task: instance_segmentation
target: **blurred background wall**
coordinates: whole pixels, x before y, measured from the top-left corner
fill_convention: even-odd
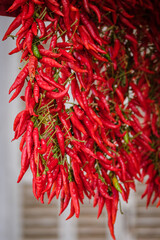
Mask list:
[[[9,56],[8,54],[15,46],[15,42],[10,38],[3,42],[1,40],[5,32],[13,18],[0,16],[0,74],[0,161],[0,187],[1,191],[0,198],[0,239],[3,240],[85,240],[111,240],[107,226],[107,217],[104,210],[104,212],[98,221],[96,218],[97,208],[93,210],[92,203],[87,200],[83,207],[81,205],[81,212],[79,220],[73,218],[67,221],[64,220],[69,214],[70,208],[59,217],[58,215],[59,209],[59,203],[55,199],[52,204],[48,207],[47,202],[43,205],[36,200],[32,194],[31,175],[27,173],[20,184],[16,184],[20,168],[20,156],[18,148],[19,141],[11,142],[13,135],[13,130],[12,128],[14,119],[18,112],[25,107],[19,100],[19,97],[11,103],[8,103],[9,99],[8,91],[19,71],[18,71],[20,56],[17,54]],[[115,229],[117,240],[160,240],[160,210],[152,206],[146,211],[145,202],[140,200],[140,196],[145,187],[139,184],[137,187],[139,195],[132,193],[128,204],[121,203],[122,210],[125,214],[118,213]]]

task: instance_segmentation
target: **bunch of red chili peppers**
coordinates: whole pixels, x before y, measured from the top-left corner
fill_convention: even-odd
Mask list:
[[[135,190],[135,180],[141,181],[148,175],[146,190],[142,197],[147,196],[147,207],[153,195],[152,204],[158,199],[157,207],[160,205],[160,82],[159,74],[160,70],[160,18],[159,14],[160,4],[159,0],[107,0],[103,1],[91,0],[16,0],[8,10],[10,12],[19,9],[19,15],[14,19],[4,36],[3,41],[8,37],[16,38],[16,47],[9,54],[22,52],[21,61],[24,65],[11,87],[8,94],[13,93],[10,102],[18,96],[25,84],[25,95],[20,97],[25,103],[25,109],[16,116],[13,127],[15,134],[14,139],[21,138],[20,144],[21,158],[21,169],[18,179],[19,183],[29,167],[33,175],[32,183],[34,196],[42,202],[45,194],[48,196],[48,204],[55,197],[61,201],[60,214],[70,205],[70,213],[67,219],[75,215],[78,219],[80,212],[80,201],[83,205],[84,195],[93,200],[93,207],[98,206],[98,219],[105,205],[108,215],[108,225],[113,239],[115,239],[114,229],[120,194],[127,203],[131,189]],[[10,34],[18,28],[15,35]]]

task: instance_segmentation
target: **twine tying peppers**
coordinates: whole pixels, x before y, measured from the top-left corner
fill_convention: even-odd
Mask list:
[[[108,225],[113,239],[115,239],[114,229],[120,194],[124,201],[128,202],[130,189],[136,190],[135,185],[135,180],[142,181],[147,174],[146,189],[142,197],[147,196],[147,206],[157,200],[157,208],[160,204],[160,80],[159,76],[160,68],[160,20],[159,16],[160,4],[158,0],[151,1],[135,0],[107,0],[103,1],[91,0],[78,1],[74,0],[15,0],[8,12],[19,9],[19,14],[13,21],[7,30],[2,40],[5,40],[9,37],[16,38],[16,48],[11,51],[10,55],[19,52],[23,53],[20,61],[24,63],[23,67],[9,90],[9,94],[14,92],[9,102],[16,98],[26,83],[25,95],[20,97],[25,104],[25,109],[18,113],[14,121],[13,128],[15,134],[13,140],[21,138],[19,149],[21,153],[21,170],[17,182],[21,181],[26,171],[30,168],[33,175],[32,183],[34,196],[43,203],[45,193],[48,198],[48,205],[55,197],[60,199],[60,215],[70,203],[70,213],[67,219],[75,215],[78,219],[80,214],[80,203],[83,204],[84,196],[90,199],[93,198],[93,207],[98,206],[97,218],[99,218],[105,206],[108,213]],[[19,29],[15,36],[11,35],[18,27]]]

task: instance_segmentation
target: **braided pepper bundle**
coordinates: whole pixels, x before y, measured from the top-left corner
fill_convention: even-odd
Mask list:
[[[98,206],[97,218],[99,218],[105,205],[108,215],[108,225],[113,239],[115,239],[114,228],[120,194],[124,201],[128,202],[129,194],[131,189],[136,191],[135,180],[143,182],[144,176],[148,175],[146,191],[141,197],[147,196],[147,207],[154,192],[153,204],[158,198],[157,208],[160,204],[160,193],[159,189],[160,181],[159,149],[160,129],[160,91],[159,87],[160,53],[159,44],[160,34],[159,1],[121,0],[114,1],[106,0],[102,2],[95,0],[85,0],[81,1],[71,0],[15,0],[8,10],[8,12],[20,11],[17,16],[10,25],[3,38],[5,41],[19,27],[14,37],[16,40],[16,47],[9,54],[21,52],[21,61],[24,65],[9,90],[9,94],[14,92],[9,102],[16,98],[21,92],[25,85],[25,95],[20,97],[25,104],[25,109],[18,113],[13,123],[14,136],[13,140],[21,138],[19,149],[21,153],[21,169],[17,182],[21,181],[26,171],[30,168],[33,176],[32,183],[34,196],[43,203],[45,193],[48,198],[48,205],[55,197],[61,201],[60,214],[70,205],[70,213],[67,220],[74,215],[79,219],[80,211],[80,202],[82,205],[85,196],[89,199],[93,199],[93,207]]]

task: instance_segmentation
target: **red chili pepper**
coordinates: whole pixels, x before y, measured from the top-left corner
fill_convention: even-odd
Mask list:
[[[37,82],[34,83],[34,88],[33,92],[35,101],[37,104],[39,101],[39,87]]]
[[[27,170],[29,166],[30,160],[28,157],[27,152],[27,147],[25,146],[22,151],[21,160],[21,170],[18,178],[17,183],[19,183]]]
[[[105,203],[108,215],[108,224],[110,231],[111,234],[113,239],[116,240],[114,233],[114,227],[112,217],[112,205],[113,201],[111,199],[107,199],[106,197],[105,202]]]
[[[98,201],[98,209],[97,220],[99,218],[102,212],[105,202],[105,198],[103,196],[99,196]]]
[[[13,21],[8,28],[2,40],[3,41],[7,39],[8,35],[9,35],[17,28],[21,25],[22,21],[22,14],[18,14],[18,15]]]
[[[38,149],[39,154],[44,154],[45,153],[47,149],[47,145],[45,139],[42,138],[40,141],[41,148]]]
[[[72,62],[67,62],[68,66],[73,70],[76,72],[83,73],[89,72],[87,70],[79,68],[77,65]]]
[[[83,24],[84,24],[91,35],[100,45],[102,45],[102,41],[100,37],[100,36],[97,35],[97,33],[94,28],[96,27],[94,25],[93,27],[91,23],[85,14],[84,13],[80,13],[81,20]]]
[[[18,125],[17,134],[17,138],[20,137],[20,134],[23,127],[25,123],[27,123],[28,118],[29,120],[29,114],[27,110],[23,111]]]
[[[130,126],[131,124],[129,120],[126,120],[121,111],[117,103],[115,107],[116,112],[122,121],[126,124]]]
[[[87,134],[82,124],[79,120],[74,112],[72,112],[68,115],[72,116],[70,118],[73,125],[81,132],[85,135]]]
[[[64,16],[62,12],[61,12],[57,6],[53,5],[48,1],[46,1],[46,4],[49,9],[56,14],[63,17]]]
[[[9,94],[20,85],[24,84],[22,85],[24,85],[25,80],[28,75],[29,71],[28,68],[28,64],[25,65],[25,66],[21,71],[16,78],[14,82],[10,88],[9,90]]]
[[[58,164],[58,159],[56,158],[52,158],[54,157],[50,158],[50,161],[47,165],[47,166],[51,172]]]
[[[23,4],[27,1],[25,0],[15,0],[12,5],[11,5],[7,11],[7,12],[11,12],[16,10],[18,7],[23,6]]]
[[[41,35],[39,37],[40,39],[44,37],[46,33],[46,28],[43,20],[42,20],[38,18],[37,17],[36,21],[38,24]]]
[[[37,127],[35,127],[33,131],[33,135],[34,149],[34,160],[36,164],[38,163],[39,153],[38,154],[38,149],[40,145],[39,138],[39,132]]]
[[[42,68],[39,68],[38,71],[39,73],[45,81],[51,84],[55,87],[61,89],[63,92],[64,88],[64,87],[55,81],[54,80],[54,79],[50,77],[45,73],[43,72]]]
[[[85,189],[92,194],[93,197],[95,195],[94,190],[93,190],[91,185],[86,176],[86,174],[85,176],[83,171],[80,171],[80,176],[82,179],[83,184]]]
[[[16,34],[16,36],[17,36],[23,32],[29,29],[33,22],[33,18],[29,18],[31,19],[28,19],[25,23]]]
[[[31,82],[29,81],[27,86],[25,90],[25,98],[26,108],[28,111],[29,107],[29,104],[32,97],[32,89]]]
[[[51,40],[49,48],[50,51],[53,51],[56,46],[57,42],[57,35],[53,35],[51,39]]]
[[[84,115],[84,111],[81,109],[76,105],[73,106],[74,111],[77,116],[79,120],[82,120]]]
[[[44,4],[44,2],[40,0],[32,0],[35,4],[39,5]]]
[[[107,159],[101,152],[97,151],[96,154],[98,159],[102,160],[105,164],[112,164],[112,160]]]
[[[56,198],[58,199],[62,186],[62,175],[61,170],[58,174],[56,182]]]
[[[43,193],[43,191],[45,188],[47,177],[46,173],[44,173],[40,176],[37,176],[35,179],[36,185],[37,195],[38,200],[39,199]]]
[[[75,213],[75,209],[72,198],[71,201],[70,214],[69,215],[66,219],[66,220],[70,219]]]
[[[68,87],[64,90],[61,92],[56,92],[50,91],[46,92],[46,97],[53,99],[58,99],[64,97],[67,93],[69,89],[70,85],[68,85]]]
[[[24,85],[22,82],[19,86],[18,85],[14,93],[11,98],[10,97],[9,103],[12,101],[18,96],[22,89]]]
[[[22,60],[27,60],[28,58],[28,54],[29,52],[27,48],[23,51],[20,62],[24,61]]]
[[[69,193],[69,187],[68,174],[65,170],[64,166],[62,165],[60,165],[60,170],[62,175],[64,190],[65,194],[68,195]],[[68,169],[67,170],[68,172]]]
[[[29,5],[28,12],[27,13],[24,17],[24,19],[29,19],[33,16],[35,9],[34,3],[31,1],[30,0]]]
[[[121,15],[120,16],[119,15],[120,19],[125,26],[129,27],[129,28],[134,30],[135,29],[137,28],[130,22],[132,21],[130,21],[126,18]]]
[[[42,59],[40,61],[41,63],[49,66],[59,68],[63,67],[63,66],[53,59],[52,59],[48,57],[42,57]]]
[[[124,159],[123,159],[122,155],[119,155],[117,158],[121,166],[122,173],[123,181],[127,180],[126,179],[126,167]]]
[[[21,139],[19,146],[19,150],[22,152],[24,145],[26,141],[26,132],[25,132]]]
[[[24,18],[26,15],[28,11],[28,4],[25,4],[23,7],[22,11],[21,15],[22,13],[22,24],[23,26],[25,21]]]
[[[99,196],[98,191],[97,191],[94,196],[93,205],[93,207],[96,207],[98,203]]]
[[[51,86],[46,82],[45,82],[41,76],[36,74],[35,77],[38,84],[40,88],[45,89],[43,90],[51,91],[55,89],[56,88]]]
[[[107,193],[108,188],[107,190],[107,185],[104,185],[106,184],[102,182],[101,179],[98,179],[98,189],[101,195],[106,199],[106,198],[108,199],[112,199],[114,198]]]
[[[50,203],[55,196],[56,194],[56,182],[54,182],[51,194],[49,196],[48,200],[48,204],[50,204]]]
[[[61,151],[62,157],[64,157],[65,151],[65,150],[64,135],[59,126],[57,124],[55,127],[57,140]]]
[[[101,13],[99,9],[96,5],[90,4],[89,3],[89,7],[96,13],[98,20],[99,24],[101,21]]]
[[[68,147],[65,148],[67,149],[65,149],[67,154],[72,158],[76,160],[77,163],[81,164],[81,160],[80,159],[77,155],[75,150]]]
[[[80,208],[78,198],[78,193],[76,183],[72,181],[73,182],[69,182],[70,192],[73,203],[73,204],[75,211],[75,215],[78,219],[79,218],[80,210]]]
[[[70,32],[70,18],[69,20],[70,12],[70,4],[69,0],[64,0],[60,1],[62,2],[63,9],[64,19],[64,23],[68,32]]]
[[[26,144],[27,150],[28,158],[30,158],[32,151],[33,141],[32,137],[34,125],[32,121],[30,120],[27,127],[26,134]]]
[[[57,58],[61,56],[61,53],[55,53],[49,50],[42,48],[39,47],[38,50],[39,48],[39,53],[43,56],[45,56],[51,58]]]
[[[37,25],[36,21],[35,23],[34,21],[31,27],[31,30],[35,37],[36,35],[37,37],[38,32]]]

